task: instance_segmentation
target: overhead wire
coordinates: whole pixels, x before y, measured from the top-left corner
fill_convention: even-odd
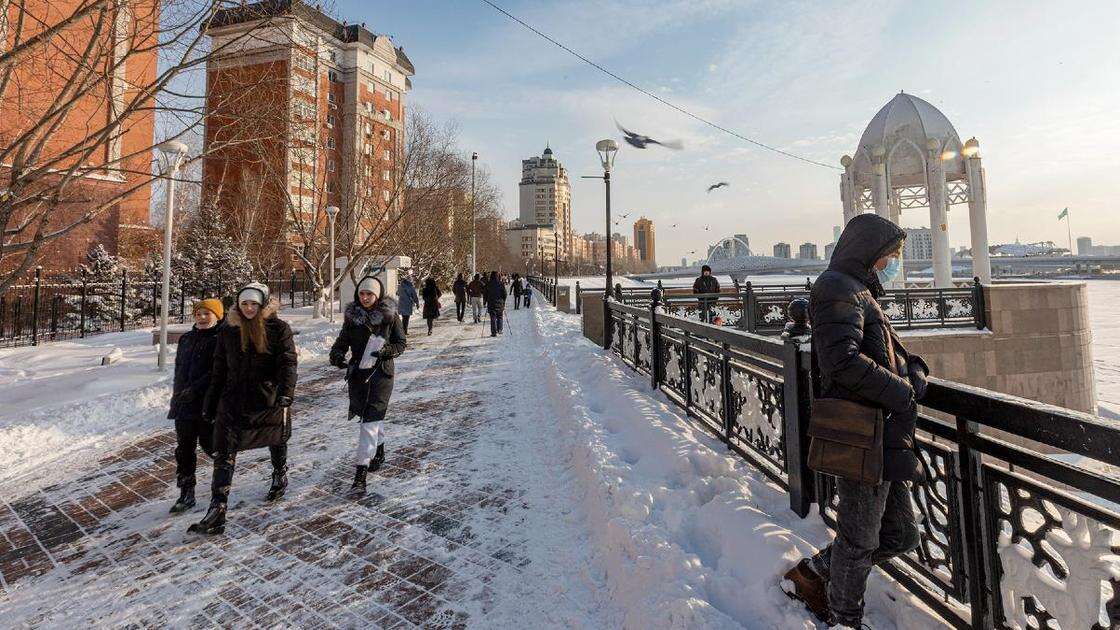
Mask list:
[[[490,0],[480,0],[523,27],[594,68],[619,82],[664,105],[699,122],[765,150],[780,154],[784,156],[810,164],[834,170],[843,170],[838,167],[790,152],[751,138],[694,113],[649,91],[608,69],[524,21]]]

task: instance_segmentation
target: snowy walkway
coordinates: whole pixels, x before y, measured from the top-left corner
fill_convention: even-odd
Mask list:
[[[291,449],[292,487],[279,505],[262,504],[269,468],[265,452],[249,453],[236,472],[227,536],[210,539],[187,537],[184,527],[203,512],[203,504],[185,518],[165,515],[174,496],[171,430],[162,416],[168,394],[165,384],[134,366],[120,365],[121,391],[88,399],[67,394],[17,417],[0,409],[0,618],[15,626],[78,624],[162,626],[438,627],[561,628],[817,628],[815,621],[777,590],[777,575],[830,538],[819,518],[796,519],[783,492],[689,420],[641,377],[580,336],[580,321],[538,302],[532,311],[509,311],[509,335],[491,340],[482,328],[441,320],[433,337],[415,334],[400,361],[389,428],[387,465],[371,484],[371,495],[356,502],[346,498],[355,428],[344,420],[343,383],[324,360],[334,329],[298,319],[301,377]],[[943,627],[921,604],[876,573],[867,594],[867,620],[877,630]],[[18,356],[28,375],[5,373],[4,362],[15,354],[0,352],[0,391],[27,391],[32,377],[42,390],[77,387],[72,373],[48,373],[38,350]],[[117,431],[107,409],[129,419]],[[131,345],[125,356],[151,358]]]
[[[346,499],[356,427],[344,420],[344,389],[338,371],[325,365],[323,354],[330,329],[312,326],[300,335],[301,369],[291,449],[291,488],[279,505],[262,503],[270,468],[265,451],[247,453],[236,470],[227,535],[207,540],[184,534],[188,523],[201,516],[208,494],[209,472],[200,477],[200,506],[187,516],[172,518],[165,513],[174,497],[173,432],[163,427],[93,461],[87,456],[64,462],[76,478],[21,496],[5,491],[0,508],[0,614],[6,626],[115,625],[362,627],[524,626],[599,626],[588,603],[595,585],[582,576],[586,544],[570,507],[575,501],[555,458],[554,430],[544,430],[532,410],[539,392],[520,368],[522,348],[519,337],[482,338],[482,326],[460,326],[451,319],[438,322],[436,336],[412,335],[408,352],[398,362],[399,379],[390,414],[387,466],[370,482],[371,494],[358,502]],[[528,314],[511,312],[514,335],[527,328]]]

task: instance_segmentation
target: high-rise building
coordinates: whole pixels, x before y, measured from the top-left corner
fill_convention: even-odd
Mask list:
[[[341,23],[300,0],[266,1],[218,10],[207,30],[214,50],[250,29],[255,29],[251,44],[243,44],[208,63],[207,110],[211,113],[204,138],[208,148],[203,164],[203,196],[226,211],[236,229],[250,226],[260,248],[256,255],[283,257],[283,249],[327,221],[323,209],[330,205],[341,208],[338,222],[372,230],[372,224],[400,209],[401,195],[396,194],[397,173],[403,155],[405,95],[411,88],[412,63],[387,35],[374,34],[363,25]],[[244,136],[247,143],[228,142]]]
[[[842,231],[841,226],[833,226],[833,243],[837,243],[841,235]]]
[[[655,255],[655,231],[653,222],[643,216],[634,223],[634,244],[639,253],[640,259],[650,271],[656,268]]]
[[[833,252],[835,250],[836,244],[835,242],[826,245],[824,249],[824,260],[830,260]]]
[[[686,267],[688,266],[688,262],[686,257],[682,257],[681,262],[681,267]]]
[[[569,181],[566,170],[555,157],[550,147],[546,146],[541,156],[522,160],[522,176],[520,181],[519,218],[522,225],[532,225],[549,226],[560,234],[561,258],[569,258],[572,246],[572,231]]]
[[[510,252],[524,262],[526,270],[531,273],[540,273],[546,270],[544,265],[551,264],[555,260],[557,239],[556,233],[550,225],[521,225],[516,222],[505,231],[506,245]]]
[[[790,244],[782,242],[776,243],[773,248],[773,256],[776,258],[782,258],[787,259],[791,258],[791,248]]]
[[[746,256],[750,256],[751,252],[749,244],[749,237],[745,234],[734,234],[735,239],[732,243],[732,248],[731,253],[733,258]]]
[[[904,259],[915,260],[932,260],[933,254],[933,235],[931,229],[922,227],[924,228],[904,228],[906,236],[903,252]]]
[[[806,242],[801,245],[799,249],[799,258],[807,260],[818,260],[817,251],[817,246],[813,243]]]
[[[1082,256],[1091,255],[1093,249],[1092,238],[1090,237],[1080,237],[1076,239],[1077,249],[1077,253]]]

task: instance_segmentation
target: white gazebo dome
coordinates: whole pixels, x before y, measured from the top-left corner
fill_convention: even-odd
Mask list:
[[[901,92],[879,110],[864,130],[854,156],[853,175],[857,185],[870,186],[874,176],[876,158],[881,157],[891,187],[914,186],[925,186],[927,179],[926,157],[934,150],[941,158],[947,180],[965,179],[965,166],[961,154],[962,144],[954,127],[944,114],[926,100]]]

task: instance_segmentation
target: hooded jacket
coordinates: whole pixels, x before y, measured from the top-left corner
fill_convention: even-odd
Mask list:
[[[196,326],[181,336],[178,342],[175,359],[173,394],[168,415],[169,419],[192,420],[201,419],[203,415],[203,405],[209,386],[219,331],[224,327],[224,323],[220,321],[209,329],[201,329]]]
[[[488,280],[485,287],[484,295],[488,310],[491,314],[503,312],[508,294],[504,284],[500,278],[495,275]]]
[[[218,452],[229,452],[285,443],[291,432],[285,407],[293,400],[297,376],[297,357],[292,330],[288,324],[276,317],[280,304],[273,298],[256,316],[263,319],[268,353],[258,353],[252,345],[242,351],[240,332],[242,317],[239,306],[231,308],[226,318],[226,325],[218,331],[212,374],[204,405],[205,416],[216,420],[214,449]]]
[[[395,369],[394,359],[405,351],[406,339],[395,299],[382,296],[371,310],[362,306],[355,291],[354,300],[346,306],[343,325],[339,335],[331,348],[330,361],[332,365],[347,368],[347,378],[349,401],[349,415],[363,421],[379,421],[384,419],[392,392]],[[372,369],[363,370],[358,367],[370,337],[375,334],[385,338],[385,344],[378,353],[377,360]],[[350,355],[349,363],[345,358],[348,351]]]
[[[420,299],[415,287],[409,278],[405,277],[401,281],[398,287],[397,292],[398,311],[401,316],[406,317],[411,316],[415,307],[419,305]]]
[[[906,235],[900,227],[874,214],[861,214],[850,220],[837,242],[828,268],[813,285],[810,298],[810,317],[813,328],[812,346],[821,384],[821,397],[846,399],[882,409],[886,416],[884,435],[884,479],[889,481],[918,480],[921,474],[914,448],[916,418],[915,395],[910,381],[908,364],[928,372],[920,358],[909,357],[876,300],[885,293],[873,269],[875,262],[898,247]]]

